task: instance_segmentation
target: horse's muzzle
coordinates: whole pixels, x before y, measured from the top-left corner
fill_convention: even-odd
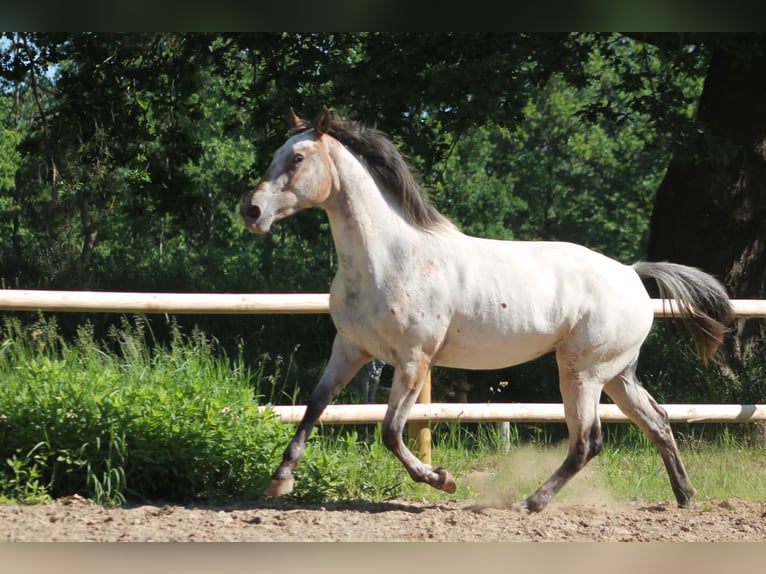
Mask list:
[[[242,215],[246,222],[253,222],[253,223],[259,219],[261,214],[261,208],[256,205],[243,206],[242,209]]]
[[[259,206],[247,203],[243,203],[240,209],[240,212],[246,227],[253,232],[258,232],[257,223],[263,212]]]

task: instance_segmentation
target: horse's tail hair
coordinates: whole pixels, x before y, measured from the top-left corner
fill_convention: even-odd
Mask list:
[[[706,366],[711,360],[715,361],[715,356],[735,316],[730,300],[722,284],[711,275],[693,267],[666,262],[637,262],[632,267],[642,279],[648,278],[656,280],[660,297],[664,300],[673,300],[670,307],[671,317],[682,323],[689,331],[695,343],[698,352]]]

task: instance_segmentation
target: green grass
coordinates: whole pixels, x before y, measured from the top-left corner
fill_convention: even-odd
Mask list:
[[[449,495],[410,480],[402,465],[382,445],[378,426],[370,440],[362,441],[355,432],[335,430],[313,438],[309,447],[326,462],[323,479],[328,487],[328,499],[353,499],[382,500],[394,498],[435,503],[452,499],[508,505],[522,500],[539,486],[562,462],[566,454],[566,442],[553,442],[549,435],[544,434],[531,441],[512,434],[510,452],[504,452],[498,428],[492,424],[477,425],[479,430],[472,435],[457,423],[438,423],[434,428],[433,464],[449,468],[457,482],[457,493]],[[653,503],[675,500],[664,467],[657,451],[637,430],[607,437],[604,451],[566,485],[556,501],[603,503],[622,501],[638,501]],[[695,502],[735,497],[766,502],[766,447],[746,438],[729,434],[725,429],[718,435],[704,440],[686,437],[680,441],[680,450],[693,484],[699,490]]]
[[[758,444],[744,438],[731,435],[725,429],[716,437],[699,441],[693,437],[684,437],[680,442],[680,450],[691,481],[698,490],[696,500],[726,499],[734,496],[754,500],[766,501],[766,449],[762,443]],[[673,500],[666,472],[657,451],[643,439],[637,443],[611,445],[595,462],[599,472],[604,474],[604,484],[617,499],[636,499],[649,501]]]
[[[140,316],[112,331],[108,341],[95,341],[88,325],[82,326],[76,341],[63,341],[52,318],[24,327],[16,320],[5,320],[0,341],[0,500],[33,503],[76,493],[105,504],[121,504],[131,500],[167,501],[254,502],[263,500],[263,491],[295,428],[278,422],[258,405],[274,400],[273,389],[289,359],[265,357],[252,372],[240,358],[221,357],[214,342],[197,331],[188,336],[175,331],[169,345],[157,345]],[[379,426],[321,426],[312,434],[304,457],[296,472],[296,489],[284,501],[310,503],[360,499],[376,501],[395,499],[435,502],[451,499],[512,503],[532,492],[563,460],[566,448],[544,430],[523,438],[514,425],[510,451],[505,454],[497,425],[434,424],[433,463],[448,468],[457,480],[458,490],[452,496],[411,481],[400,462],[383,446]],[[643,500],[647,502],[673,500],[667,477],[656,450],[636,431],[607,433],[605,451],[568,484],[556,500],[584,501]],[[762,444],[724,430],[684,435],[680,448],[701,501],[735,496],[766,501],[766,453]],[[291,397],[281,389],[282,400]]]
[[[79,493],[104,503],[120,504],[128,498],[179,500],[195,498],[227,498],[252,496],[267,484],[261,469],[276,462],[279,447],[289,439],[289,430],[259,411],[249,376],[240,365],[211,357],[211,343],[198,333],[189,338],[176,334],[170,347],[151,350],[145,343],[144,325],[140,320],[113,332],[111,344],[117,351],[106,351],[107,345],[95,344],[87,327],[81,330],[78,340],[71,344],[59,339],[51,322],[42,322],[30,330],[22,330],[17,322],[6,322],[0,352],[0,496],[13,500],[30,501]]]

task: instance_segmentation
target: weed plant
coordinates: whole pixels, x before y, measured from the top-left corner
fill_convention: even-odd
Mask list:
[[[251,374],[243,369],[242,362],[213,358],[214,342],[197,332],[187,337],[176,331],[168,348],[147,346],[146,323],[139,317],[112,331],[109,342],[96,344],[87,325],[79,330],[77,340],[71,344],[59,338],[54,320],[41,320],[26,330],[14,319],[4,322],[0,358],[0,462],[0,497],[28,502],[78,493],[103,503],[122,504],[129,498],[158,500],[223,499],[255,497],[266,485],[265,467],[273,467],[289,437],[289,429],[259,410]]]

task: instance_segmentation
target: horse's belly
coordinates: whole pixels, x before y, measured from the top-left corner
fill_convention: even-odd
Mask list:
[[[555,334],[531,334],[518,336],[478,340],[473,341],[460,338],[448,339],[437,354],[435,364],[440,366],[475,370],[498,369],[520,364],[537,358],[551,351],[559,340],[559,336]]]

